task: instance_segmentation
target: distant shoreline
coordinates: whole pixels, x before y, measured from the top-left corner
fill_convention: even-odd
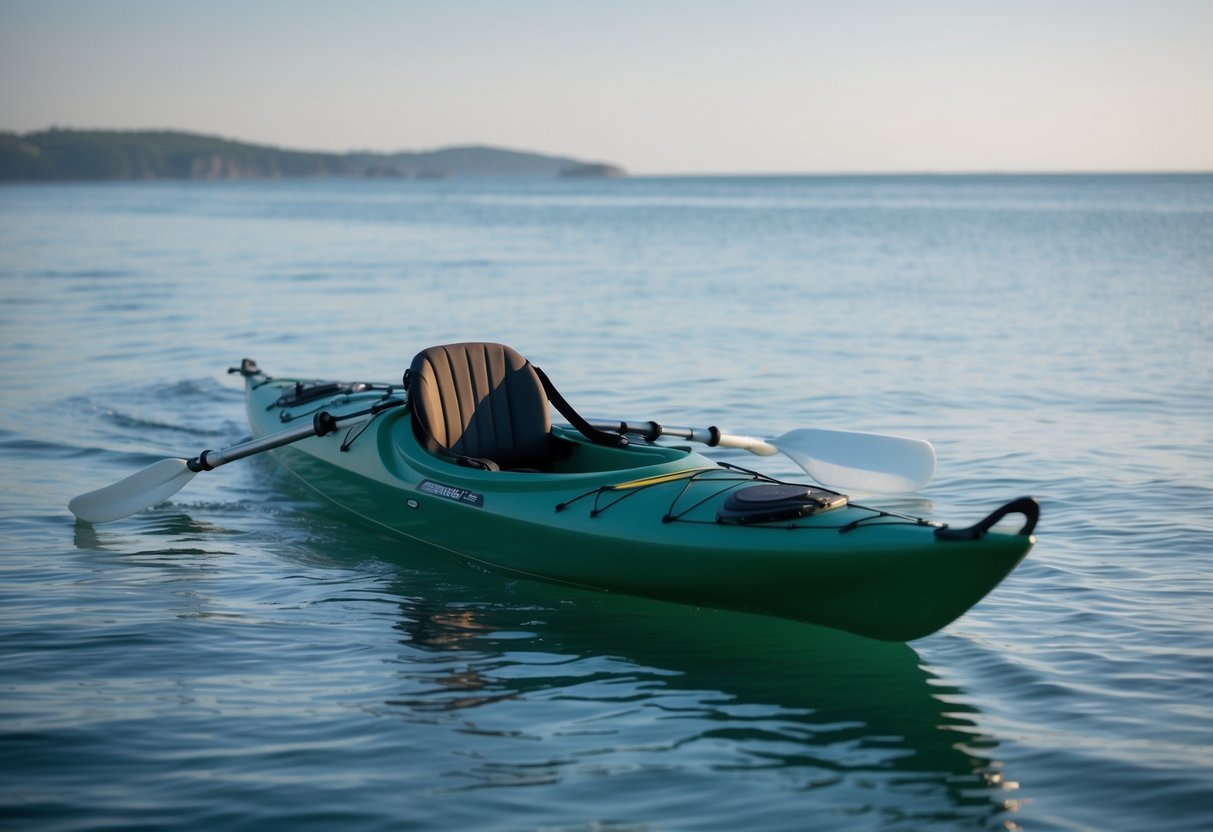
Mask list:
[[[511,176],[596,178],[626,176],[622,167],[606,163],[484,146],[453,147],[421,152],[380,153],[361,151],[338,153],[298,151],[179,131],[76,130],[56,128],[22,134],[0,131],[0,182],[75,181],[286,179],[341,177],[409,179],[440,179],[470,176]]]
[[[274,146],[251,144],[203,134],[173,131],[80,130],[55,128],[22,134],[0,130],[0,183],[33,182],[165,181],[197,181],[342,178],[436,180],[469,177],[523,177],[587,179],[623,177],[650,179],[748,179],[965,178],[1014,179],[1061,177],[1185,177],[1213,175],[1213,170],[1069,171],[883,171],[712,172],[680,171],[630,174],[617,165],[487,146],[460,146],[420,152],[404,151],[395,153],[364,151],[338,153],[290,150]]]

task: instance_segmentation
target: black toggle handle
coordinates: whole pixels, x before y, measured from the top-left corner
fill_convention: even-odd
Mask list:
[[[969,540],[968,541],[978,540],[985,536],[993,526],[1010,514],[1022,514],[1025,518],[1025,523],[1017,534],[1023,535],[1031,535],[1039,519],[1040,505],[1035,498],[1026,496],[1011,501],[997,509],[985,518],[974,525],[966,528],[955,529],[945,526],[935,530],[936,539],[951,541]]]

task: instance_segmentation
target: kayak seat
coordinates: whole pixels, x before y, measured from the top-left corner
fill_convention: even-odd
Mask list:
[[[532,364],[514,350],[501,344],[473,342],[429,347],[415,355],[406,378],[413,428],[418,440],[428,451],[457,463],[494,470],[549,471],[556,453],[545,388]]]

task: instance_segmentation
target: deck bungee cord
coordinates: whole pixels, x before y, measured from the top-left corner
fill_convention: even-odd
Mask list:
[[[629,497],[644,490],[670,485],[678,487],[661,519],[663,523],[679,522],[709,524],[736,522],[763,528],[790,530],[833,531],[844,534],[866,526],[901,524],[937,527],[943,526],[921,518],[858,504],[838,492],[806,487],[779,479],[724,461],[718,461],[716,467],[693,469],[641,480],[600,486],[556,505],[555,510],[560,513],[587,499],[593,498],[589,516],[597,517]],[[805,498],[799,501],[782,499],[787,507],[776,505],[768,516],[751,506],[748,518],[732,519],[718,515],[713,519],[688,518],[694,511],[724,495],[742,490],[752,489],[757,485],[771,485],[804,492]],[[817,524],[811,525],[795,522],[801,517],[841,507],[843,504],[871,514],[844,524],[827,525]],[[681,505],[691,484],[707,481],[713,484],[724,483],[719,489],[700,496],[688,505]],[[827,501],[821,496],[811,497],[807,495],[828,495],[831,499]],[[877,522],[891,518],[891,522]]]

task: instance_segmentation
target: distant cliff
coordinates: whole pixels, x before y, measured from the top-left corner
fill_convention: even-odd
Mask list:
[[[480,146],[448,148],[425,152],[402,152],[389,154],[351,153],[343,157],[350,165],[354,175],[401,175],[426,178],[436,178],[467,176],[518,176],[555,177],[572,167],[584,166],[586,163],[565,157],[558,157]]]
[[[364,177],[540,176],[583,175],[599,176],[622,175],[621,169],[605,164],[488,147],[457,147],[425,152],[376,153],[360,152],[341,154],[305,152],[251,144],[191,133],[160,131],[94,131],[54,129],[26,134],[0,132],[0,181],[286,178],[348,176]]]

